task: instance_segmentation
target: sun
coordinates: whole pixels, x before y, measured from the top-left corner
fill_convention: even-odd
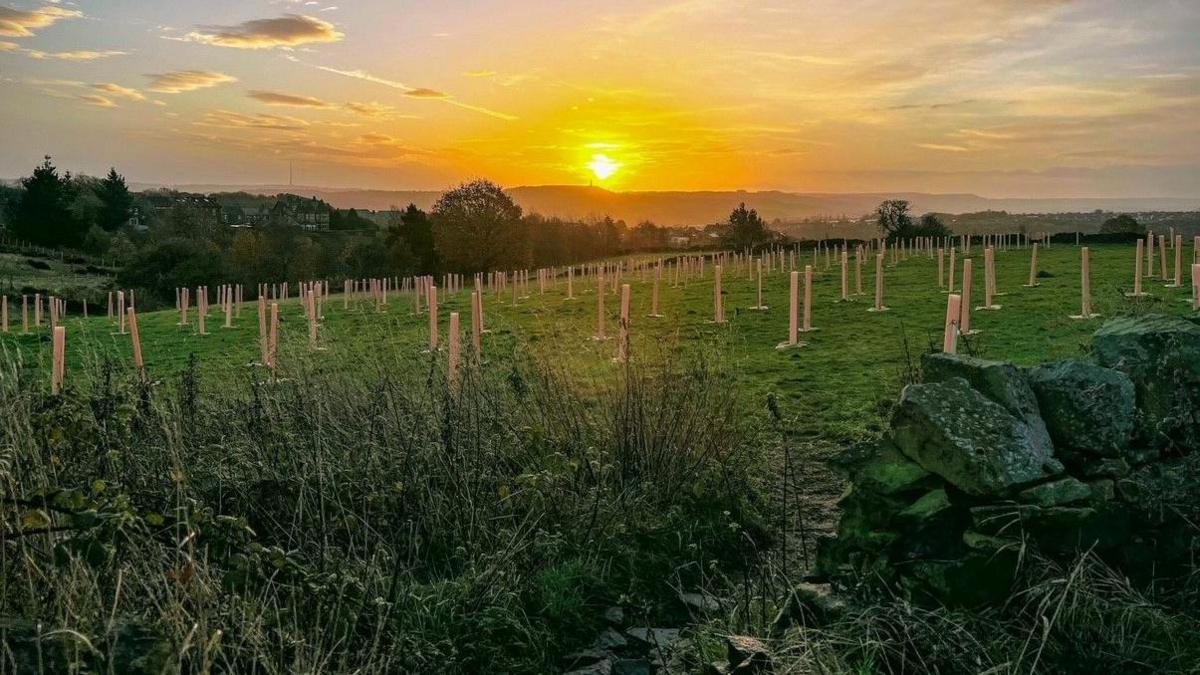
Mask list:
[[[587,166],[590,169],[597,179],[602,181],[612,176],[621,168],[621,164],[613,160],[604,154],[594,154]]]

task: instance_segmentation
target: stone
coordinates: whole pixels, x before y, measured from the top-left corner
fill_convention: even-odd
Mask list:
[[[1007,549],[994,553],[971,553],[959,559],[944,561],[920,561],[913,563],[911,570],[913,579],[921,582],[920,587],[910,583],[910,588],[920,601],[922,595],[931,595],[937,602],[954,607],[970,607],[998,603],[1007,598],[1010,594],[1019,564],[1019,554],[1016,550]]]
[[[1005,538],[986,535],[969,529],[963,532],[962,539],[964,545],[969,548],[976,551],[992,553],[1020,546],[1020,542],[1016,540]]]
[[[623,608],[619,606],[611,606],[604,611],[604,618],[607,623],[615,625],[621,625],[625,621],[625,616]]]
[[[888,496],[900,494],[929,487],[937,480],[933,474],[889,445],[882,445],[874,456],[868,459],[853,472],[852,477],[854,484],[872,492]]]
[[[930,521],[953,508],[945,489],[937,489],[926,493],[915,502],[898,513],[897,517],[906,522],[917,525]]]
[[[772,634],[776,635],[792,625],[797,624],[809,627],[816,627],[828,624],[843,615],[847,609],[846,603],[836,595],[830,585],[802,582],[795,585],[790,592],[787,599],[772,622],[771,629]]]
[[[562,661],[568,668],[584,667],[603,660],[607,660],[612,655],[608,651],[598,648],[591,648],[570,653],[563,657]]]
[[[998,404],[972,388],[964,379],[955,377],[942,382],[909,385],[904,388],[892,425],[893,437],[901,452],[925,468],[968,494],[980,496],[1002,493],[1014,487],[1048,478],[1061,471],[1061,467],[1053,457],[1052,448],[1024,423]]]
[[[643,659],[619,659],[612,662],[610,671],[612,675],[650,675],[651,671],[651,663]]]
[[[650,628],[638,627],[628,629],[625,634],[631,637],[654,648],[665,650],[669,650],[675,642],[679,641],[681,629],[667,628]]]
[[[1136,387],[1139,416],[1136,439],[1152,447],[1192,449],[1200,446],[1200,324],[1180,316],[1147,315],[1135,317],[1121,317],[1105,323],[1093,336],[1093,356],[1100,365],[1122,371],[1130,377]]]
[[[1130,519],[1127,509],[1115,505],[1042,507],[1027,504],[1017,505],[999,505],[976,506],[970,509],[975,531],[991,536],[1030,537],[1042,550],[1057,554],[1069,554],[1090,549],[1107,550],[1119,545],[1129,537]]]
[[[716,612],[721,610],[724,604],[721,599],[709,594],[701,592],[696,592],[692,593],[680,593],[679,596],[681,602],[687,606],[702,612]]]
[[[1092,504],[1096,503],[1110,501],[1116,497],[1115,482],[1110,479],[1100,479],[1087,482],[1087,486],[1089,487],[1091,494],[1089,499]]]
[[[769,648],[761,640],[749,636],[731,635],[725,637],[727,650],[728,666],[731,672],[740,673],[749,673],[768,672],[772,670],[772,660]]]
[[[628,642],[622,634],[609,627],[599,635],[594,643],[595,648],[606,650],[625,648]]]
[[[578,669],[569,671],[564,675],[610,675],[613,671],[613,662],[606,658]]]
[[[1080,361],[1068,360],[1036,367],[1030,370],[1030,381],[1039,403],[1046,426],[1056,446],[1083,453],[1109,457],[1120,457],[1129,444],[1133,433],[1135,412],[1135,389],[1132,381],[1124,373]]]
[[[1085,476],[1089,478],[1119,478],[1128,474],[1131,470],[1129,463],[1123,458],[1108,458],[1097,461],[1085,462],[1082,467]]]
[[[1119,498],[1142,511],[1151,512],[1169,512],[1190,519],[1200,519],[1200,452],[1141,466],[1115,484]]]
[[[1031,487],[1019,492],[1018,499],[1023,502],[1030,503],[1040,506],[1052,506],[1063,505],[1086,500],[1091,496],[1091,491],[1087,484],[1070,476]]]
[[[1041,442],[1049,446],[1049,436],[1041,415],[1038,401],[1023,371],[1012,363],[984,360],[968,356],[940,353],[926,355],[923,364],[924,382],[941,382],[957,376],[966,380],[970,386],[1001,406],[1026,423]]]

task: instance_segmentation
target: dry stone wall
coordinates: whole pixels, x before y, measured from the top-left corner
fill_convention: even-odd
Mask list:
[[[817,576],[847,584],[882,584],[916,599],[971,606],[1005,599],[1021,564],[1031,550],[1064,560],[1090,549],[1140,583],[1186,570],[1200,553],[1200,353],[1200,317],[1151,316],[1112,319],[1095,333],[1090,356],[1028,368],[963,356],[936,354],[925,357],[922,383],[905,386],[885,439],[847,452],[850,486],[841,501],[842,513],[837,535],[820,543]]]

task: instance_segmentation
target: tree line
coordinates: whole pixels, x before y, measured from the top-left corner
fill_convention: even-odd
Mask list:
[[[101,180],[60,171],[48,156],[18,187],[0,190],[4,225],[11,236],[30,243],[90,252],[118,262],[120,286],[142,290],[141,298],[173,303],[175,287],[235,283],[247,285],[288,280],[359,278],[481,272],[559,266],[636,252],[661,251],[673,246],[752,248],[777,239],[754,210],[740,204],[726,221],[702,230],[688,227],[662,227],[648,221],[630,226],[610,217],[581,222],[524,212],[499,185],[483,180],[467,183],[444,193],[427,212],[411,204],[403,210],[394,208],[385,223],[370,222],[352,210],[332,210],[328,231],[309,231],[267,220],[250,227],[230,227],[212,213],[204,196],[164,202],[163,193],[134,193],[114,168]]]

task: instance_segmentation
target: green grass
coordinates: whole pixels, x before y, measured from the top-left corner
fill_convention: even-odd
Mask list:
[[[873,264],[864,264],[863,295],[842,303],[838,267],[826,268],[824,256],[816,264],[813,317],[818,331],[802,335],[806,348],[777,352],[787,327],[787,274],[766,275],[763,291],[768,311],[748,311],[756,301],[755,285],[743,270],[725,271],[726,325],[712,325],[712,265],[706,266],[705,277],[673,289],[666,271],[660,295],[660,319],[649,318],[651,286],[636,273],[624,275],[632,287],[632,351],[637,362],[655,364],[679,353],[701,350],[720,357],[729,367],[746,410],[761,409],[773,393],[784,416],[796,420],[798,431],[840,441],[876,430],[880,412],[897,393],[907,368],[923,352],[940,347],[946,297],[936,286],[936,263],[921,255],[885,268],[885,313],[872,313]],[[1091,247],[1093,307],[1103,318],[1081,322],[1067,317],[1079,311],[1079,252],[1075,246],[1057,245],[1040,251],[1040,287],[1023,288],[1028,276],[1029,250],[1015,249],[996,254],[999,311],[975,311],[971,326],[981,332],[959,350],[1022,364],[1079,356],[1104,318],[1128,312],[1189,312],[1190,287],[1164,288],[1161,279],[1146,279],[1150,297],[1133,300],[1123,295],[1132,285],[1133,247],[1109,245]],[[516,350],[530,350],[559,365],[582,384],[612,377],[615,341],[594,342],[596,305],[593,281],[576,282],[576,301],[565,300],[565,281],[542,296],[531,281],[530,296],[513,306],[511,292],[486,295],[484,351],[494,368]],[[391,295],[385,312],[377,314],[371,301],[354,301],[347,310],[340,295],[325,305],[318,359],[350,369],[365,364],[422,370],[429,367],[427,315],[414,315],[411,294]],[[216,377],[241,377],[259,355],[256,309],[248,302],[230,330],[216,308],[208,319],[208,336],[198,335],[193,307],[189,326],[180,327],[175,311],[148,313],[139,317],[147,370],[156,379],[178,373],[194,354],[201,371]],[[130,342],[102,318],[67,320],[72,370],[110,355],[129,362]],[[307,352],[307,326],[297,299],[282,303],[281,367],[285,370]],[[26,361],[47,372],[48,339],[46,332],[36,335],[7,335],[0,340],[5,347],[18,347]],[[444,295],[439,309],[443,347],[449,311],[461,312],[465,344],[469,339],[469,294]],[[974,305],[982,304],[983,268],[981,251],[975,246]],[[608,336],[615,336],[618,296],[607,294]],[[444,365],[444,350],[436,363]]]
[[[0,643],[21,672],[554,672],[563,653],[587,646],[603,625],[603,608],[621,602],[640,625],[681,626],[690,621],[675,592],[701,590],[736,601],[730,616],[714,619],[714,632],[764,630],[787,587],[802,572],[795,549],[797,522],[811,534],[827,525],[839,485],[819,464],[821,452],[880,428],[912,362],[940,341],[946,298],[936,285],[936,263],[921,257],[887,268],[886,313],[869,313],[870,296],[840,304],[838,272],[820,262],[814,295],[814,324],[802,350],[776,351],[787,329],[786,274],[768,276],[763,291],[770,311],[754,312],[755,286],[743,273],[725,275],[727,325],[712,325],[712,277],[661,289],[661,319],[649,319],[650,287],[633,273],[633,360],[628,368],[613,363],[615,341],[595,342],[595,285],[580,281],[574,302],[562,297],[566,284],[511,305],[511,293],[486,296],[485,363],[465,367],[460,390],[445,384],[446,351],[426,354],[428,316],[413,314],[411,296],[393,296],[382,314],[369,301],[326,305],[319,352],[311,349],[299,302],[284,303],[278,380],[254,364],[259,355],[256,308],[248,303],[229,330],[214,307],[205,337],[170,311],[139,316],[150,384],[135,381],[129,340],[103,317],[68,318],[69,386],[63,396],[48,395],[48,331],[0,336],[0,486]],[[914,617],[911,605],[882,603],[822,632],[788,636],[780,665],[802,671],[815,660],[828,672],[955,672],[1008,663],[1046,613],[1036,609],[966,616],[942,612]],[[1041,254],[1042,286],[1027,290],[1028,251],[997,253],[1000,311],[976,313],[970,351],[1025,364],[1079,355],[1102,320],[1078,322],[1078,250],[1057,245]],[[1145,654],[1122,634],[1130,607],[1139,607],[1169,642],[1194,630],[1193,616],[1103,590],[1071,603],[1077,617],[1055,629],[1045,662],[1072,663],[1071,644],[1130,649],[1129,661],[1174,664],[1186,652]],[[1186,312],[1189,288],[1167,289],[1148,279],[1149,299],[1123,297],[1132,280],[1132,247],[1093,247],[1093,308],[1106,316],[1145,311]],[[442,344],[448,311],[468,312],[469,294],[442,298]],[[616,335],[616,296],[606,296],[610,335]],[[1115,627],[1098,638],[1088,630],[1095,619]],[[974,280],[981,305],[982,264]],[[698,644],[717,644],[701,629]]]
[[[51,293],[68,299],[71,304],[70,311],[82,313],[81,302],[85,299],[94,303],[99,301],[114,282],[111,271],[101,268],[88,269],[88,263],[62,261],[56,258],[5,253],[0,253],[0,294],[9,295],[10,311],[19,323],[21,294]],[[39,267],[32,266],[29,261],[34,261]],[[42,265],[48,269],[39,269]]]

